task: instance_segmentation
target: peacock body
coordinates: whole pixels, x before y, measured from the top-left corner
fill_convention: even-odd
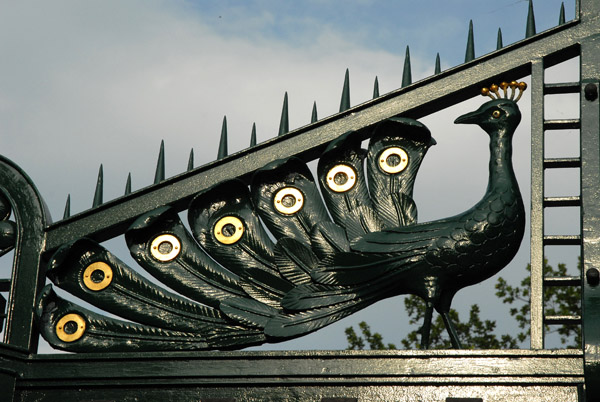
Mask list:
[[[514,100],[500,99],[486,102],[479,110],[461,117],[455,122],[479,124],[490,136],[490,180],[484,198],[462,214],[433,222],[417,223],[417,209],[412,197],[416,174],[428,149],[435,143],[428,129],[417,121],[401,117],[388,119],[371,129],[368,151],[361,148],[363,132],[348,132],[332,142],[322,154],[317,167],[317,184],[307,164],[296,158],[275,161],[256,172],[249,184],[238,179],[222,182],[197,195],[188,206],[189,232],[173,209],[165,206],[139,217],[124,235],[133,259],[165,287],[143,277],[96,242],[84,238],[60,248],[51,258],[47,275],[55,285],[92,304],[127,321],[103,316],[59,297],[48,284],[38,301],[36,311],[42,335],[53,346],[72,351],[231,349],[290,339],[318,330],[386,297],[411,293],[424,299],[427,305],[422,344],[426,347],[433,308],[443,316],[455,348],[461,346],[448,315],[453,296],[462,288],[483,281],[501,270],[516,254],[524,233],[525,211],[511,162],[512,136],[521,116]]]

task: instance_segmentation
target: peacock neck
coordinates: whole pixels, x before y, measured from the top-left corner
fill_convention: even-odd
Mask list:
[[[490,135],[490,151],[489,174],[488,193],[498,190],[504,192],[507,186],[515,189],[517,194],[519,192],[512,164],[512,137],[505,127],[496,131]]]

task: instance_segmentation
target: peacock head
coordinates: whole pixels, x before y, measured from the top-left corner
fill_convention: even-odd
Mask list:
[[[525,83],[517,83],[514,81],[509,84],[503,82],[500,86],[492,85],[489,89],[485,87],[482,91],[482,95],[491,97],[493,99],[487,102],[482,105],[475,111],[462,115],[455,120],[455,124],[477,124],[489,134],[500,133],[512,134],[521,120],[521,114],[517,103],[527,86]],[[498,88],[504,89],[504,97],[501,97]],[[508,88],[512,88],[512,96],[508,96]],[[520,91],[515,100],[515,92]],[[495,98],[492,94],[496,94]]]

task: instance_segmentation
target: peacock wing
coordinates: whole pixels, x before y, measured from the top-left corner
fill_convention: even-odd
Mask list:
[[[311,235],[311,248],[319,259],[322,259],[329,255],[338,253],[339,252],[346,252],[350,251],[350,244],[347,238],[345,230],[338,225],[332,222],[321,222],[314,226]]]
[[[351,243],[351,250],[357,252],[367,255],[372,254],[387,254],[399,256],[408,253],[425,248],[430,250],[435,244],[438,239],[449,237],[463,236],[464,223],[460,219],[452,218],[445,219],[422,223],[404,227],[398,227],[386,229],[379,232],[367,234]]]
[[[395,254],[364,254],[355,252],[339,253],[328,257],[320,262],[319,266],[310,274],[314,282],[321,284],[336,286],[355,286],[363,284],[367,284],[391,273],[400,275],[399,274],[414,267],[424,258],[427,252],[426,247],[415,247],[406,252]]]
[[[362,300],[354,300],[325,307],[303,311],[288,313],[281,313],[277,316],[269,320],[264,330],[267,337],[274,338],[290,338],[308,334],[340,320],[358,311],[379,300],[375,298],[369,298]]]
[[[370,193],[376,210],[386,227],[406,226],[417,222],[417,208],[412,198],[414,182],[421,162],[427,151],[435,142],[426,126],[415,120],[407,118],[395,117],[383,121],[377,125],[370,140],[367,161],[367,173]]]
[[[373,204],[370,198],[363,167],[365,152],[361,147],[361,132],[349,132],[332,141],[320,157],[317,169],[321,191],[329,211],[334,221],[346,230],[348,239],[353,240],[366,233],[381,230],[383,225],[373,208]]]
[[[253,203],[259,215],[271,233],[278,239],[285,237],[293,238],[308,246],[310,242],[310,235],[312,227],[317,223],[330,221],[327,212],[310,171],[304,162],[297,158],[293,157],[288,159],[275,161],[256,171],[252,179],[251,188]]]
[[[312,282],[311,273],[319,264],[319,260],[312,250],[296,240],[291,238],[283,238],[277,244],[275,250],[276,260],[278,268],[282,276],[287,279],[295,285],[300,285]]]

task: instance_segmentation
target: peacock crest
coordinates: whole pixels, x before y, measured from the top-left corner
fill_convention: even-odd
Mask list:
[[[493,98],[476,111],[460,117],[455,122],[480,125],[490,136],[490,183],[483,199],[461,215],[419,224],[412,190],[420,166],[429,148],[436,143],[427,127],[411,118],[395,117],[358,131],[345,133],[330,143],[319,158],[315,178],[305,162],[295,157],[275,161],[256,171],[248,182],[238,179],[223,181],[196,195],[187,207],[188,228],[174,209],[164,206],[136,218],[124,235],[132,258],[157,281],[148,280],[95,241],[83,238],[61,247],[51,256],[47,275],[55,286],[119,318],[106,317],[58,296],[48,284],[37,301],[36,313],[42,335],[54,347],[71,351],[182,350],[237,349],[268,342],[278,342],[311,333],[384,298],[402,294],[414,294],[424,299],[427,305],[422,344],[427,347],[432,312],[435,308],[443,317],[455,347],[461,347],[448,314],[454,293],[493,275],[513,259],[524,233],[524,207],[511,164],[511,137],[521,117],[516,103],[526,87],[514,82],[491,86],[481,92]],[[365,137],[370,137],[367,149],[361,148]]]

